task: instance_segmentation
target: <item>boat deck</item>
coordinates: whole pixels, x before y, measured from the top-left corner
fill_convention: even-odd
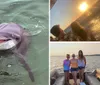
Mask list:
[[[69,83],[71,84],[69,85],[74,85],[74,80],[72,79],[70,79]],[[81,84],[80,83],[80,80],[78,78],[77,83],[77,85]]]
[[[89,72],[85,72],[84,75],[84,84],[82,81],[80,84],[79,75],[78,73],[77,77],[77,85],[81,85],[79,84],[84,85],[100,85],[100,70],[95,70],[97,71]],[[49,85],[68,85],[68,82],[65,81],[65,77],[62,69],[62,72],[61,69],[56,70],[58,71],[52,72],[51,79],[51,84]],[[74,82],[72,74],[70,72],[70,80],[69,81],[70,85],[74,85]]]

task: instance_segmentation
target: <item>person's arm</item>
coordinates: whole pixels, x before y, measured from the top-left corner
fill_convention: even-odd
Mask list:
[[[86,59],[84,55],[84,59],[85,65],[86,67]]]
[[[63,68],[64,66],[64,60],[63,62]]]
[[[71,65],[71,59],[69,65],[70,67]]]
[[[77,66],[78,64],[78,59],[76,59],[77,61]]]

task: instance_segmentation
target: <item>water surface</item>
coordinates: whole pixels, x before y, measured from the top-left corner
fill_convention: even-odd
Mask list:
[[[13,56],[13,55],[6,57],[4,57],[0,58],[0,71],[6,71],[10,73],[12,75],[10,76],[3,76],[3,74],[0,78],[0,85],[48,85],[48,0],[0,0],[0,23],[4,23],[5,22],[9,23],[10,22],[14,22],[20,25],[27,30],[33,35],[32,38],[31,46],[30,47],[27,54],[27,57],[25,58],[27,62],[30,66],[32,70],[33,74],[34,72],[35,81],[36,82],[32,83],[29,77],[27,72],[22,66],[19,62],[17,58],[18,57]],[[9,66],[10,64],[11,66],[11,67]]]
[[[100,56],[86,56],[86,59],[87,63],[85,71],[90,71],[90,72],[98,68],[100,68],[100,63],[99,59],[100,61]],[[51,71],[58,68],[63,68],[63,60],[67,57],[60,56],[56,57],[58,56],[54,57],[51,57],[51,63],[50,61],[51,67],[50,66],[51,70]]]

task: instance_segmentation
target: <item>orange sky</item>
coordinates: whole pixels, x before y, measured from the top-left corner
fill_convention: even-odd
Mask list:
[[[83,2],[88,2],[86,3],[90,6],[89,7],[97,0],[57,0],[57,1],[53,7],[50,11],[50,28],[55,25],[58,24],[60,24],[60,27],[63,29],[65,29],[70,23],[78,18],[82,13],[79,9],[80,4]]]
[[[73,42],[67,43],[62,43],[56,42],[58,43],[50,43],[50,56],[65,56],[67,54],[71,54],[75,53],[77,55],[79,50],[83,50],[83,51],[85,55],[90,54],[100,54],[100,43],[71,43]]]

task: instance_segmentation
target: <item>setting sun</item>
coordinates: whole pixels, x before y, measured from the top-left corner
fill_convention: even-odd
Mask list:
[[[88,4],[86,2],[82,2],[84,3],[80,4],[79,8],[81,12],[85,12],[88,8]]]

